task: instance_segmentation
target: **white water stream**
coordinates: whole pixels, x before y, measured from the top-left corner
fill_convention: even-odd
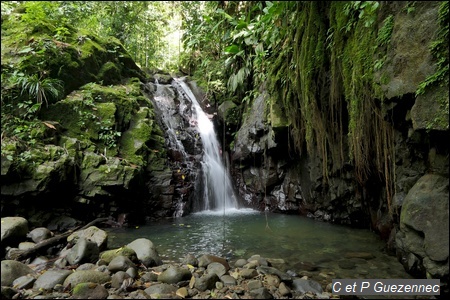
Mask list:
[[[196,125],[201,138],[204,153],[202,163],[204,187],[204,192],[201,210],[221,211],[225,212],[237,208],[237,202],[228,173],[225,167],[221,157],[222,152],[214,130],[214,127],[212,122],[203,110],[195,96],[187,84],[181,79],[175,79],[191,101],[195,111],[195,115]]]

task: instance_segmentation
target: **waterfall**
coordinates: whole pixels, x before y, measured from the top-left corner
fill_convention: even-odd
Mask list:
[[[184,80],[174,78],[170,84],[158,82],[155,78],[155,83],[147,83],[147,89],[150,93],[150,98],[153,102],[161,128],[165,131],[166,145],[168,157],[168,164],[172,172],[170,184],[166,179],[163,183],[166,192],[163,197],[172,197],[172,208],[174,217],[180,217],[190,212],[196,212],[205,211],[225,213],[227,209],[237,209],[237,199],[234,193],[227,169],[223,163],[229,163],[224,157],[222,161],[220,145],[217,139],[212,121],[202,109],[194,94]],[[165,207],[169,209],[167,201]]]
[[[200,135],[203,148],[202,168],[204,187],[204,193],[201,200],[203,202],[199,205],[200,210],[205,210],[224,211],[237,208],[237,200],[233,190],[232,184],[221,157],[222,152],[214,130],[213,123],[201,107],[192,91],[186,83],[181,79],[175,79],[175,82],[179,84],[181,88],[192,103],[194,109],[193,114],[195,124]]]

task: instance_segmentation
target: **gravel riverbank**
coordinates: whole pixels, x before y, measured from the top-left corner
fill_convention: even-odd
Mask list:
[[[318,298],[325,299],[339,297],[330,293],[330,285],[325,286],[305,276],[283,272],[271,265],[276,261],[256,255],[231,262],[225,258],[209,254],[197,255],[189,252],[180,262],[164,262],[160,259],[158,251],[150,240],[142,237],[120,248],[108,249],[107,244],[108,236],[105,231],[95,226],[89,226],[66,235],[61,240],[47,228],[42,227],[27,231],[28,221],[20,217],[2,217],[2,242],[1,283],[2,299],[158,299],[162,298],[181,299],[187,298],[198,299],[302,299]],[[39,247],[46,243],[47,247]]]

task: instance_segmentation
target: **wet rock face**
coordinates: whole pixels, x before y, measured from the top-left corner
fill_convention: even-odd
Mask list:
[[[202,146],[196,126],[192,105],[188,99],[179,92],[178,87],[171,85],[173,79],[164,81],[168,84],[141,83],[132,78],[127,84],[112,88],[94,84],[88,84],[51,106],[43,113],[48,120],[58,122],[62,132],[59,145],[47,145],[44,151],[34,151],[31,156],[32,160],[44,161],[40,164],[31,163],[23,169],[18,169],[14,163],[2,157],[2,197],[2,210],[9,214],[23,213],[27,217],[35,211],[41,210],[38,204],[59,209],[63,212],[84,220],[106,215],[112,216],[119,225],[144,223],[145,218],[152,219],[185,215],[191,211],[190,201],[194,195],[194,190],[199,188],[197,183],[202,151]],[[83,100],[90,95],[94,98],[89,107],[82,106]],[[117,220],[121,214],[128,214],[130,218],[126,221]],[[19,151],[12,141],[8,149]],[[96,125],[95,120],[101,120],[103,128]],[[22,199],[30,199],[26,206]],[[106,140],[114,144],[103,145]],[[60,195],[64,195],[64,201],[60,201]],[[33,197],[40,198],[35,202]]]
[[[273,147],[276,145],[269,133],[269,127],[264,124],[264,106],[266,94],[264,94],[256,99],[252,105],[251,111],[247,118],[245,118],[243,124],[239,130],[235,142],[235,146],[233,150],[232,159],[233,161],[248,160],[253,156],[258,154],[262,154],[264,150],[269,146]]]
[[[398,250],[398,254],[406,270],[417,273],[417,270],[424,270],[427,274],[433,278],[439,278],[448,277],[449,271],[448,265],[449,249],[449,224],[448,195],[449,183],[448,178],[439,175],[431,174],[427,174],[420,178],[417,182],[411,189],[405,198],[403,203],[400,226],[400,230],[397,234],[396,242]]]
[[[202,146],[191,101],[184,94],[176,84],[173,79],[169,80],[155,80],[155,83],[150,82],[146,84],[146,89],[155,109],[156,120],[163,132],[167,156],[166,159],[166,168],[164,171],[154,170],[155,177],[149,185],[151,192],[155,197],[152,201],[157,209],[153,209],[152,217],[174,216],[179,217],[184,215],[190,212],[194,195],[194,190],[199,188],[199,182],[200,162],[202,158]]]

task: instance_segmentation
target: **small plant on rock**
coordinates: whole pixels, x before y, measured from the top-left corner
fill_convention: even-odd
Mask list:
[[[48,107],[48,98],[51,97],[55,99],[59,99],[63,95],[64,87],[63,81],[58,79],[50,78],[43,78],[43,76],[39,76],[36,74],[28,76],[25,75],[16,77],[18,86],[21,90],[21,95],[27,95],[31,99],[35,99],[37,103],[42,105],[43,101]]]

